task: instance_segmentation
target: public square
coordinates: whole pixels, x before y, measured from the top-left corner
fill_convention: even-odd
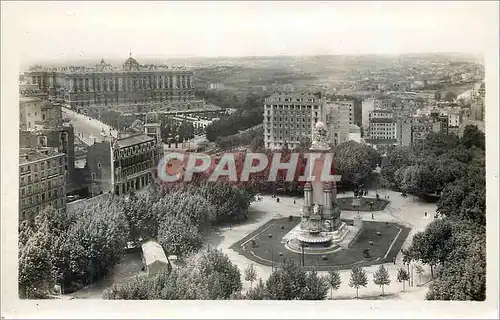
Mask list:
[[[301,198],[280,197],[280,202],[269,196],[264,196],[262,200],[253,203],[249,209],[248,220],[236,225],[228,225],[223,227],[206,241],[207,246],[214,246],[223,251],[239,268],[242,273],[247,265],[253,263],[259,277],[266,281],[272,271],[272,266],[254,262],[231,248],[237,242],[246,237],[260,227],[273,219],[287,218],[292,214],[300,215],[300,210],[303,203]],[[412,197],[402,197],[400,193],[388,190],[378,190],[380,197],[389,196],[390,202],[383,211],[374,212],[374,219],[372,219],[371,212],[359,212],[365,222],[391,222],[409,228],[409,234],[400,248],[406,249],[411,243],[411,238],[416,232],[424,230],[427,224],[434,220],[433,214],[428,214],[426,218],[423,212],[434,213],[436,209],[436,203],[427,203],[417,199],[413,200]],[[403,266],[402,253],[397,253],[395,263],[389,262],[383,264],[388,270],[392,283],[386,287],[384,297],[380,297],[380,288],[373,283],[373,274],[380,265],[376,264],[364,268],[368,277],[368,286],[359,290],[359,299],[394,299],[423,300],[428,289],[427,283],[431,277],[429,268],[424,266],[425,271],[421,278],[422,286],[404,287],[406,291],[402,292],[402,284],[396,281],[397,270]],[[355,297],[355,290],[348,286],[349,281],[350,267],[340,270],[342,282],[338,291],[333,291],[333,299],[351,299]],[[357,213],[356,211],[342,211],[341,216],[342,220],[352,220]],[[343,197],[353,197],[353,192],[347,192],[338,196],[339,201]],[[244,280],[242,289],[247,290],[251,285]],[[415,284],[417,285],[420,279],[414,274]],[[370,189],[368,196],[373,196],[376,192]],[[319,271],[319,275],[325,275],[326,271]]]

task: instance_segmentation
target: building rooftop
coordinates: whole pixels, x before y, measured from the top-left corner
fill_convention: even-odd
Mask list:
[[[394,123],[395,121],[394,119],[380,118],[372,118],[371,120],[370,118],[370,123]]]
[[[146,265],[150,265],[157,261],[163,263],[168,264],[168,260],[166,256],[163,247],[157,242],[153,241],[149,241],[144,243],[143,243],[141,247],[142,247],[144,262]]]
[[[155,139],[145,134],[133,132],[126,132],[122,133],[122,134],[126,135],[116,140],[116,144],[121,148],[123,148],[142,143],[151,141],[155,141]]]
[[[391,110],[380,109],[376,109],[372,111],[369,112],[372,113],[392,113],[395,111]]]
[[[68,66],[53,68],[55,67],[43,67],[38,65],[30,67],[28,74],[32,72],[55,72],[69,74],[92,73],[121,73],[125,72],[166,71],[189,71],[187,68],[179,66],[174,66],[170,67],[163,65],[140,65],[135,59],[130,56],[121,66],[114,66],[101,59],[101,61],[93,66]]]
[[[32,102],[43,101],[42,99],[38,97],[28,96],[23,96],[19,98],[19,102],[22,103]]]
[[[64,156],[64,154],[59,152],[56,148],[42,147],[38,148],[20,148],[19,153],[19,164],[23,164],[38,161],[47,158],[58,156]]]

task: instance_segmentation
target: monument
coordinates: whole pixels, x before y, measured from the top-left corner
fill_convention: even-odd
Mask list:
[[[326,182],[317,177],[312,181],[306,183],[304,187],[304,204],[302,210],[300,223],[283,238],[286,248],[292,251],[311,253],[321,253],[339,250],[343,247],[348,246],[360,230],[359,226],[349,226],[340,219],[341,212],[337,202],[336,181]],[[318,122],[315,127],[312,144],[309,150],[313,153],[320,153],[324,154],[330,151],[330,146],[328,142],[326,129],[323,122]]]

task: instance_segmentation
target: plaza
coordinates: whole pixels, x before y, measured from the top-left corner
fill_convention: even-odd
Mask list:
[[[409,233],[409,228],[393,223],[365,221],[361,232],[348,248],[339,247],[334,250],[327,248],[305,253],[303,258],[301,252],[295,252],[286,247],[281,239],[300,221],[298,216],[291,220],[288,218],[272,219],[250,234],[230,247],[254,262],[273,267],[277,266],[286,259],[295,260],[304,266],[306,270],[316,270],[343,269],[350,268],[355,265],[363,266],[391,262],[396,256]],[[362,252],[369,248],[369,256],[365,257]],[[351,224],[352,220],[344,220],[347,225]]]
[[[258,263],[232,248],[237,243],[250,238],[255,235],[262,226],[270,226],[271,220],[286,219],[293,213],[299,214],[304,201],[300,198],[280,197],[280,203],[270,196],[264,196],[262,201],[253,202],[249,210],[248,220],[239,224],[227,225],[210,235],[206,240],[205,245],[218,248],[228,255],[232,262],[238,266],[242,273],[249,264],[253,264],[257,272],[258,277],[265,281],[271,274],[274,266],[262,261]],[[381,198],[389,196],[390,202],[383,210],[371,212],[359,212],[364,222],[379,222],[384,224],[388,222],[408,229],[408,235],[402,241],[401,248],[405,249],[411,244],[411,240],[414,234],[423,230],[433,219],[432,215],[424,216],[424,212],[435,212],[437,204],[424,202],[418,199],[414,200],[410,197],[402,197],[400,193],[388,190],[377,190]],[[380,288],[373,283],[373,274],[378,268],[380,264],[374,263],[368,266],[363,266],[367,274],[368,284],[366,288],[359,289],[360,299],[390,299],[423,300],[428,289],[428,285],[431,277],[429,266],[424,266],[425,271],[421,278],[422,286],[418,286],[420,279],[414,274],[415,286],[408,287],[402,292],[402,286],[396,279],[398,269],[407,266],[403,264],[401,251],[395,253],[396,261],[383,262],[388,271],[391,279],[391,284],[385,287],[385,296],[380,298]],[[333,292],[333,299],[352,299],[355,295],[355,290],[349,287],[350,266],[338,266],[341,277],[341,284],[339,290]],[[353,220],[358,212],[341,210],[341,219],[345,221]],[[353,196],[353,192],[347,192],[338,196],[339,200]],[[243,291],[250,287],[250,283],[243,281]],[[317,268],[319,275],[326,275],[326,271]],[[375,194],[375,190],[369,190],[369,196]],[[267,231],[262,234],[269,240]],[[279,250],[276,254],[279,258]],[[283,254],[287,251],[283,249]]]

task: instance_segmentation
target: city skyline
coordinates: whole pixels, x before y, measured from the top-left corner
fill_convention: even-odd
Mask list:
[[[127,2],[123,3],[95,2],[50,3],[18,2],[14,3],[2,3],[3,25],[9,25],[12,33],[19,41],[19,58],[23,63],[50,60],[94,59],[105,57],[112,59],[125,57],[131,52],[134,56],[148,58],[278,56],[394,54],[434,52],[438,53],[458,52],[462,53],[481,54],[485,52],[493,19],[490,14],[498,3],[477,2],[316,2],[312,3],[298,2],[287,3],[275,2],[173,2],[169,3],[161,2]],[[29,19],[23,19],[18,16],[29,11]],[[38,50],[20,50],[29,46]]]

